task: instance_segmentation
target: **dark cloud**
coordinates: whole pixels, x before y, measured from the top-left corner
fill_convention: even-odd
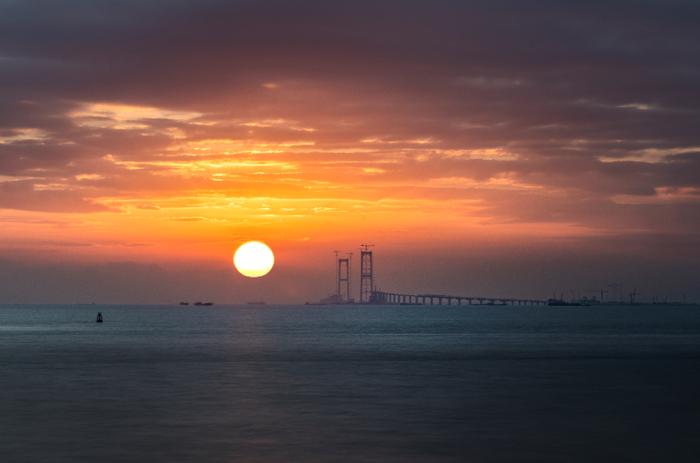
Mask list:
[[[0,183],[0,208],[23,209],[27,210],[57,212],[95,212],[108,210],[107,207],[87,201],[79,192],[52,188],[39,189],[33,181],[12,181]]]

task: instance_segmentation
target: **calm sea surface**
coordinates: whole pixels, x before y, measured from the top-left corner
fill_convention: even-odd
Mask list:
[[[700,307],[599,307],[595,308],[219,306],[209,307],[136,306],[0,306],[0,462],[487,462],[700,461]],[[98,310],[104,314],[104,324],[94,323]]]

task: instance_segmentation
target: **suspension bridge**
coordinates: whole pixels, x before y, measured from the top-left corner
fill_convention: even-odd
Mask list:
[[[375,245],[367,244],[362,244],[360,248],[360,280],[359,303],[364,304],[426,305],[453,306],[481,305],[494,306],[527,306],[548,305],[548,300],[515,298],[471,296],[438,294],[412,294],[382,291],[376,288],[375,281],[373,252],[371,248]],[[356,303],[351,292],[351,272],[352,252],[344,251],[334,251],[336,256],[336,293],[321,301],[321,303],[346,304]]]

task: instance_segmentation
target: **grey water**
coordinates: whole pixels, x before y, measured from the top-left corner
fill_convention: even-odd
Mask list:
[[[633,306],[569,307],[250,306],[177,307],[171,306],[5,306],[0,306],[0,462],[482,462],[699,461],[700,442],[700,308]],[[105,323],[95,324],[96,312],[103,312]]]

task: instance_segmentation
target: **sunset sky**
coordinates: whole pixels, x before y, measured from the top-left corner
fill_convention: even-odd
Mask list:
[[[625,293],[636,287],[643,297],[700,298],[700,4],[696,1],[252,1],[68,1],[0,0],[0,302],[169,302],[183,300],[298,302],[322,298],[334,290],[333,250],[357,250],[361,243],[375,243],[378,285],[386,290],[545,298],[556,292],[589,294],[617,283]],[[276,268],[265,278],[250,281],[235,272],[230,261],[238,243],[252,239],[266,241],[276,253]]]

